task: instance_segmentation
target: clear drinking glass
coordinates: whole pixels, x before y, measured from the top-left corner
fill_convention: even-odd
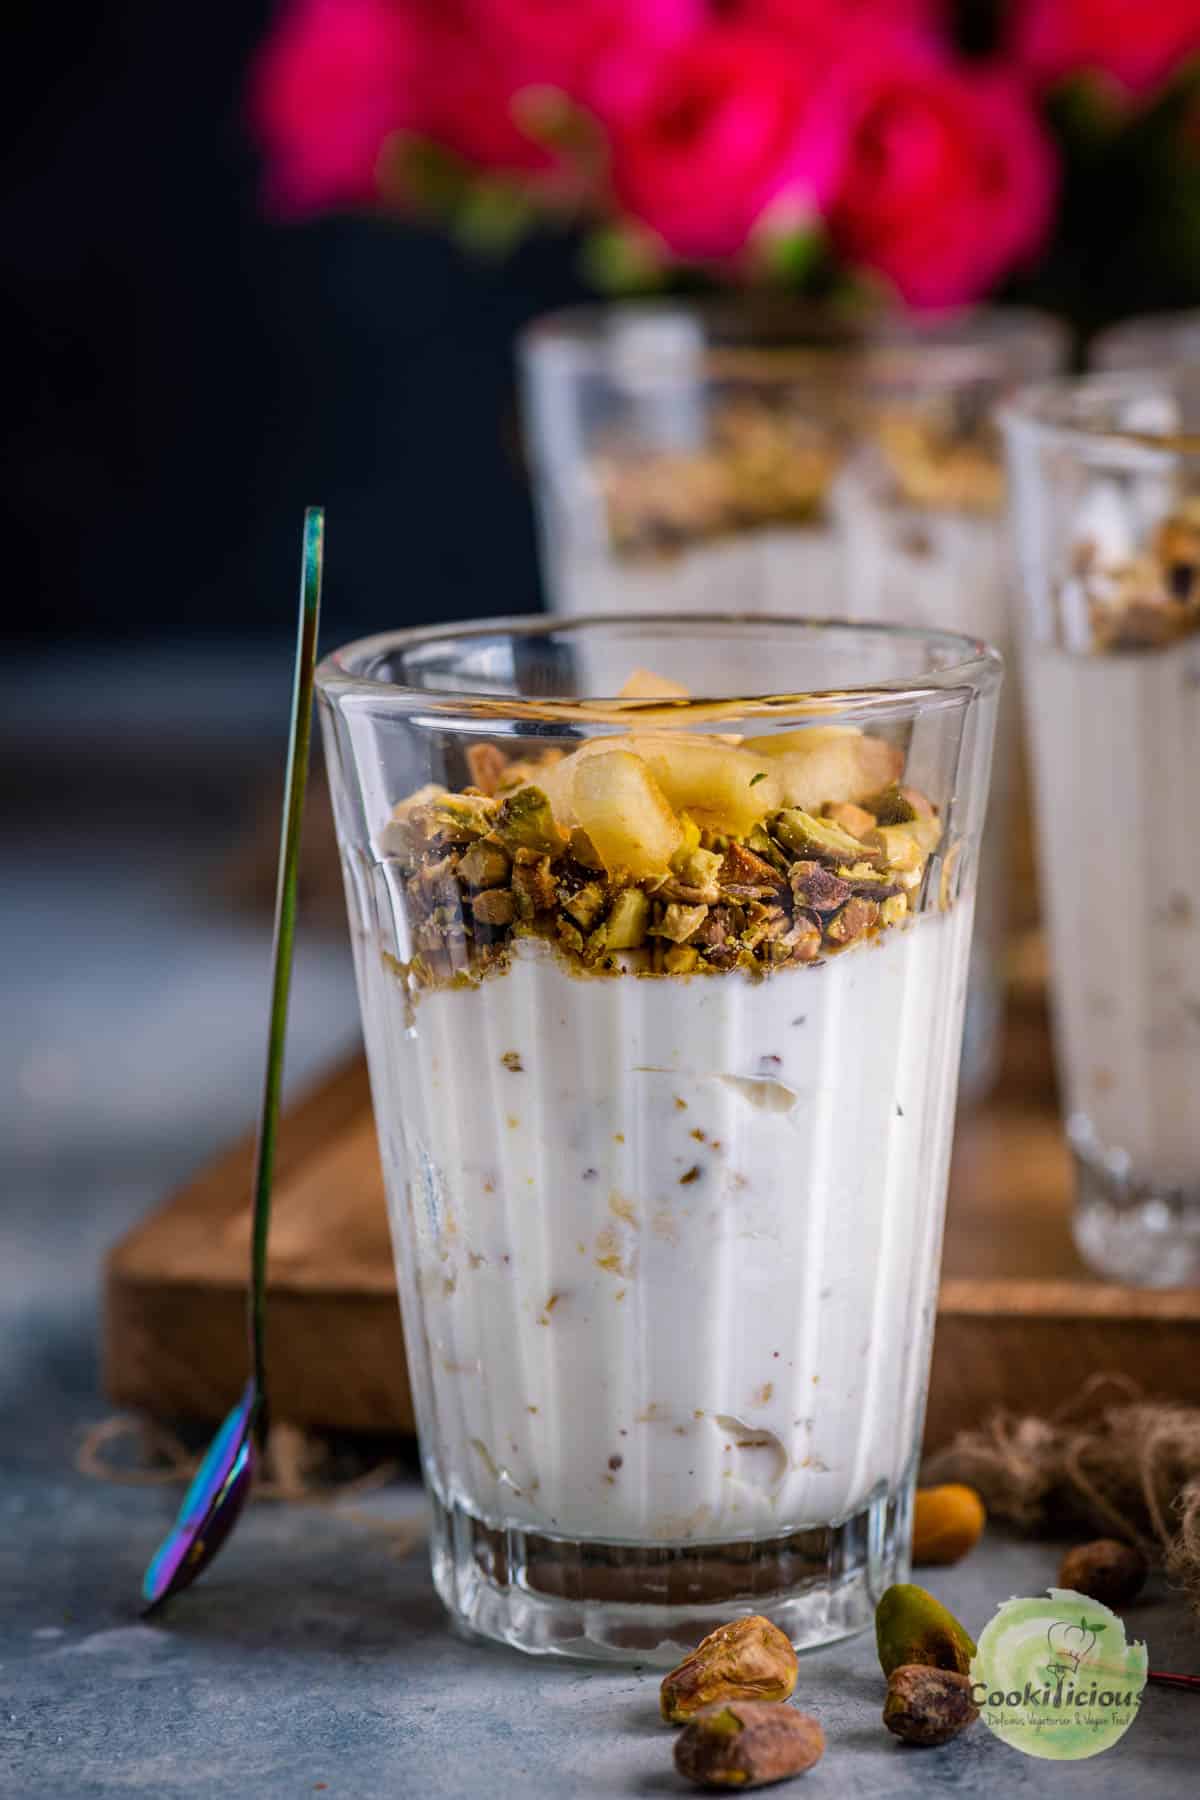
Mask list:
[[[1196,779],[1200,756],[1200,395],[1196,370],[1093,377],[1039,387],[1018,398],[1006,415],[1026,619],[1025,689],[1033,757],[1060,1073],[1077,1181],[1075,1232],[1081,1252],[1101,1273],[1138,1284],[1167,1285],[1200,1280],[1200,834],[1197,828]]]
[[[766,1612],[801,1645],[827,1641],[867,1625],[881,1590],[904,1575],[931,1340],[974,893],[1001,662],[991,650],[949,634],[763,618],[638,617],[596,621],[519,620],[381,635],[325,660],[318,678],[412,1382],[432,1509],[434,1581],[459,1624],[530,1651],[669,1661],[732,1612]]]
[[[1200,363],[1200,308],[1136,316],[1122,321],[1097,335],[1090,348],[1089,363],[1097,371],[1152,369],[1186,362]]]
[[[745,609],[913,624],[968,632],[1007,652],[1010,634],[1008,537],[1003,524],[1003,460],[991,418],[997,401],[1021,384],[1054,372],[1065,356],[1066,334],[1052,319],[1016,309],[980,309],[930,323],[883,313],[856,320],[796,304],[638,303],[568,310],[535,322],[522,341],[524,411],[549,602],[567,615],[644,610],[726,611],[733,595]],[[964,1046],[962,1094],[978,1099],[995,1079],[1001,1046],[1004,953],[1020,760],[1018,698],[1007,690],[998,721],[987,861],[981,875]]]

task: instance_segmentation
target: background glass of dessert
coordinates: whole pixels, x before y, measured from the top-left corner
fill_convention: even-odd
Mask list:
[[[1200,808],[1200,369],[1094,376],[1032,388],[1006,411],[1015,526],[1025,600],[1025,689],[1034,773],[1060,1078],[1077,1178],[1075,1233],[1082,1254],[1098,1271],[1122,1280],[1162,1286],[1200,1279]]]
[[[1189,309],[1130,317],[1096,335],[1089,349],[1089,365],[1096,371],[1152,369],[1191,363],[1200,364],[1200,309]]]
[[[1043,316],[1010,309],[978,310],[928,324],[883,313],[858,320],[792,304],[747,300],[739,304],[636,303],[570,310],[535,321],[522,343],[524,409],[548,596],[552,609],[569,615],[673,609],[791,613],[925,625],[971,633],[1006,651],[1010,642],[1009,549],[1003,522],[1003,461],[991,418],[997,401],[1021,383],[1055,372],[1067,347],[1061,327]],[[987,861],[981,875],[964,1046],[962,1096],[982,1097],[997,1072],[1001,1042],[1003,969],[1020,759],[1019,699],[1007,691],[998,723]]]
[[[767,1612],[800,1644],[822,1643],[867,1625],[881,1590],[904,1576],[931,1340],[972,914],[1001,664],[979,643],[939,632],[682,615],[585,622],[536,619],[393,634],[348,647],[321,665],[319,684],[412,1382],[434,1519],[434,1580],[449,1611],[466,1628],[532,1651],[670,1661],[733,1611]]]

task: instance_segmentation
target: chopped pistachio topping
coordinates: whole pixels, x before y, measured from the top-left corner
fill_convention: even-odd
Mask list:
[[[921,509],[990,514],[1001,509],[1004,487],[1002,463],[991,427],[974,407],[948,404],[943,410],[890,410],[876,420],[874,437],[900,502]]]
[[[1143,651],[1164,648],[1200,631],[1200,493],[1180,499],[1173,511],[1157,525],[1147,550],[1121,559],[1103,555],[1089,537],[1076,544],[1073,569],[1063,600],[1082,591],[1092,649],[1102,652]]]
[[[894,783],[871,795],[884,748],[886,765],[899,767],[899,753],[861,733],[847,732],[832,763],[827,736],[797,733],[773,774],[771,810],[757,818],[741,776],[746,752],[718,739],[650,737],[588,741],[572,754],[519,765],[524,784],[514,789],[495,760],[472,756],[471,773],[486,769],[493,794],[425,789],[396,808],[380,842],[400,867],[413,946],[408,970],[417,986],[461,984],[506,966],[513,941],[529,936],[546,940],[582,972],[684,975],[740,970],[760,976],[782,966],[809,964],[904,923],[919,908],[943,826],[925,795]],[[836,775],[836,790],[818,811],[778,801],[800,791],[811,801],[813,772],[818,767]],[[697,813],[674,807],[684,796]]]
[[[710,416],[707,442],[691,449],[649,451],[614,440],[595,461],[594,472],[605,502],[614,553],[631,560],[668,556],[690,546],[773,525],[805,526],[820,523],[840,455],[834,432],[794,409],[744,394],[717,405]]]

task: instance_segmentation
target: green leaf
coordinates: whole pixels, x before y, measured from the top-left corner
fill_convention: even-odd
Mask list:
[[[809,226],[786,232],[768,234],[762,239],[755,258],[756,265],[766,278],[795,287],[805,286],[822,263],[825,253],[825,241],[819,229]]]
[[[588,113],[576,105],[563,90],[549,85],[532,85],[518,91],[511,104],[512,116],[522,132],[534,141],[552,149],[575,155],[592,155],[603,146],[603,135],[597,121]]]
[[[663,256],[652,239],[626,223],[602,227],[589,234],[583,244],[580,259],[585,279],[600,291],[614,294],[645,291],[662,285],[665,276]]]
[[[508,183],[493,180],[477,182],[463,194],[453,216],[453,235],[469,250],[479,254],[501,256],[506,255],[532,226],[536,217],[536,210],[521,191]]]
[[[1068,77],[1059,83],[1050,97],[1049,108],[1052,122],[1058,131],[1072,141],[1079,152],[1102,151],[1128,121],[1132,105],[1121,87],[1100,73],[1085,71]]]
[[[431,140],[408,136],[397,144],[397,178],[419,207],[440,214],[450,213],[459,205],[470,184],[470,173],[464,161]]]

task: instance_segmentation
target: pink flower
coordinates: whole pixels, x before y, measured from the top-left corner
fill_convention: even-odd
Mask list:
[[[798,35],[809,44],[818,33],[832,43],[848,31],[869,23],[881,28],[899,27],[935,32],[945,24],[954,0],[727,0],[726,11],[740,22],[785,34]]]
[[[998,68],[953,63],[935,48],[912,38],[872,39],[875,53],[869,69],[863,56],[855,57],[859,102],[845,176],[830,217],[835,243],[847,259],[883,274],[909,304],[924,309],[956,305],[984,295],[1006,272],[1031,259],[1042,246],[1051,223],[1057,182],[1055,152],[1018,80]]]
[[[1083,71],[1106,73],[1135,97],[1144,97],[1164,82],[1184,60],[1200,52],[1200,0],[1016,0],[1010,35],[1013,56],[1038,80],[1049,84],[1068,74]]]
[[[619,206],[658,238],[671,254],[684,261],[717,261],[736,257],[768,215],[800,222],[821,208],[836,184],[844,140],[838,88],[824,60],[788,52],[769,36],[738,25],[713,25],[660,58],[646,94],[628,111],[609,119],[612,183]]]
[[[706,19],[706,0],[457,0],[466,32],[475,40],[484,56],[498,56],[522,71],[530,82],[560,88],[581,103],[615,105],[643,90],[655,58],[699,29]]]
[[[424,18],[427,41],[426,69],[429,131],[435,139],[478,168],[535,178],[543,188],[571,186],[577,176],[548,145],[535,120],[551,89],[574,105],[617,112],[643,93],[657,55],[692,31],[702,17],[704,0],[402,0]]]
[[[406,13],[386,0],[297,0],[284,12],[260,54],[251,78],[250,106],[252,122],[269,158],[269,188],[278,205],[289,211],[305,211],[338,204],[355,204],[375,197],[378,155],[391,132],[415,123],[418,38]]]
[[[425,101],[425,128],[432,139],[480,170],[536,180],[553,176],[560,160],[529,127],[521,111],[521,94],[544,84],[528,65],[512,54],[484,54],[477,38],[467,35],[448,7],[434,28],[429,47]]]

